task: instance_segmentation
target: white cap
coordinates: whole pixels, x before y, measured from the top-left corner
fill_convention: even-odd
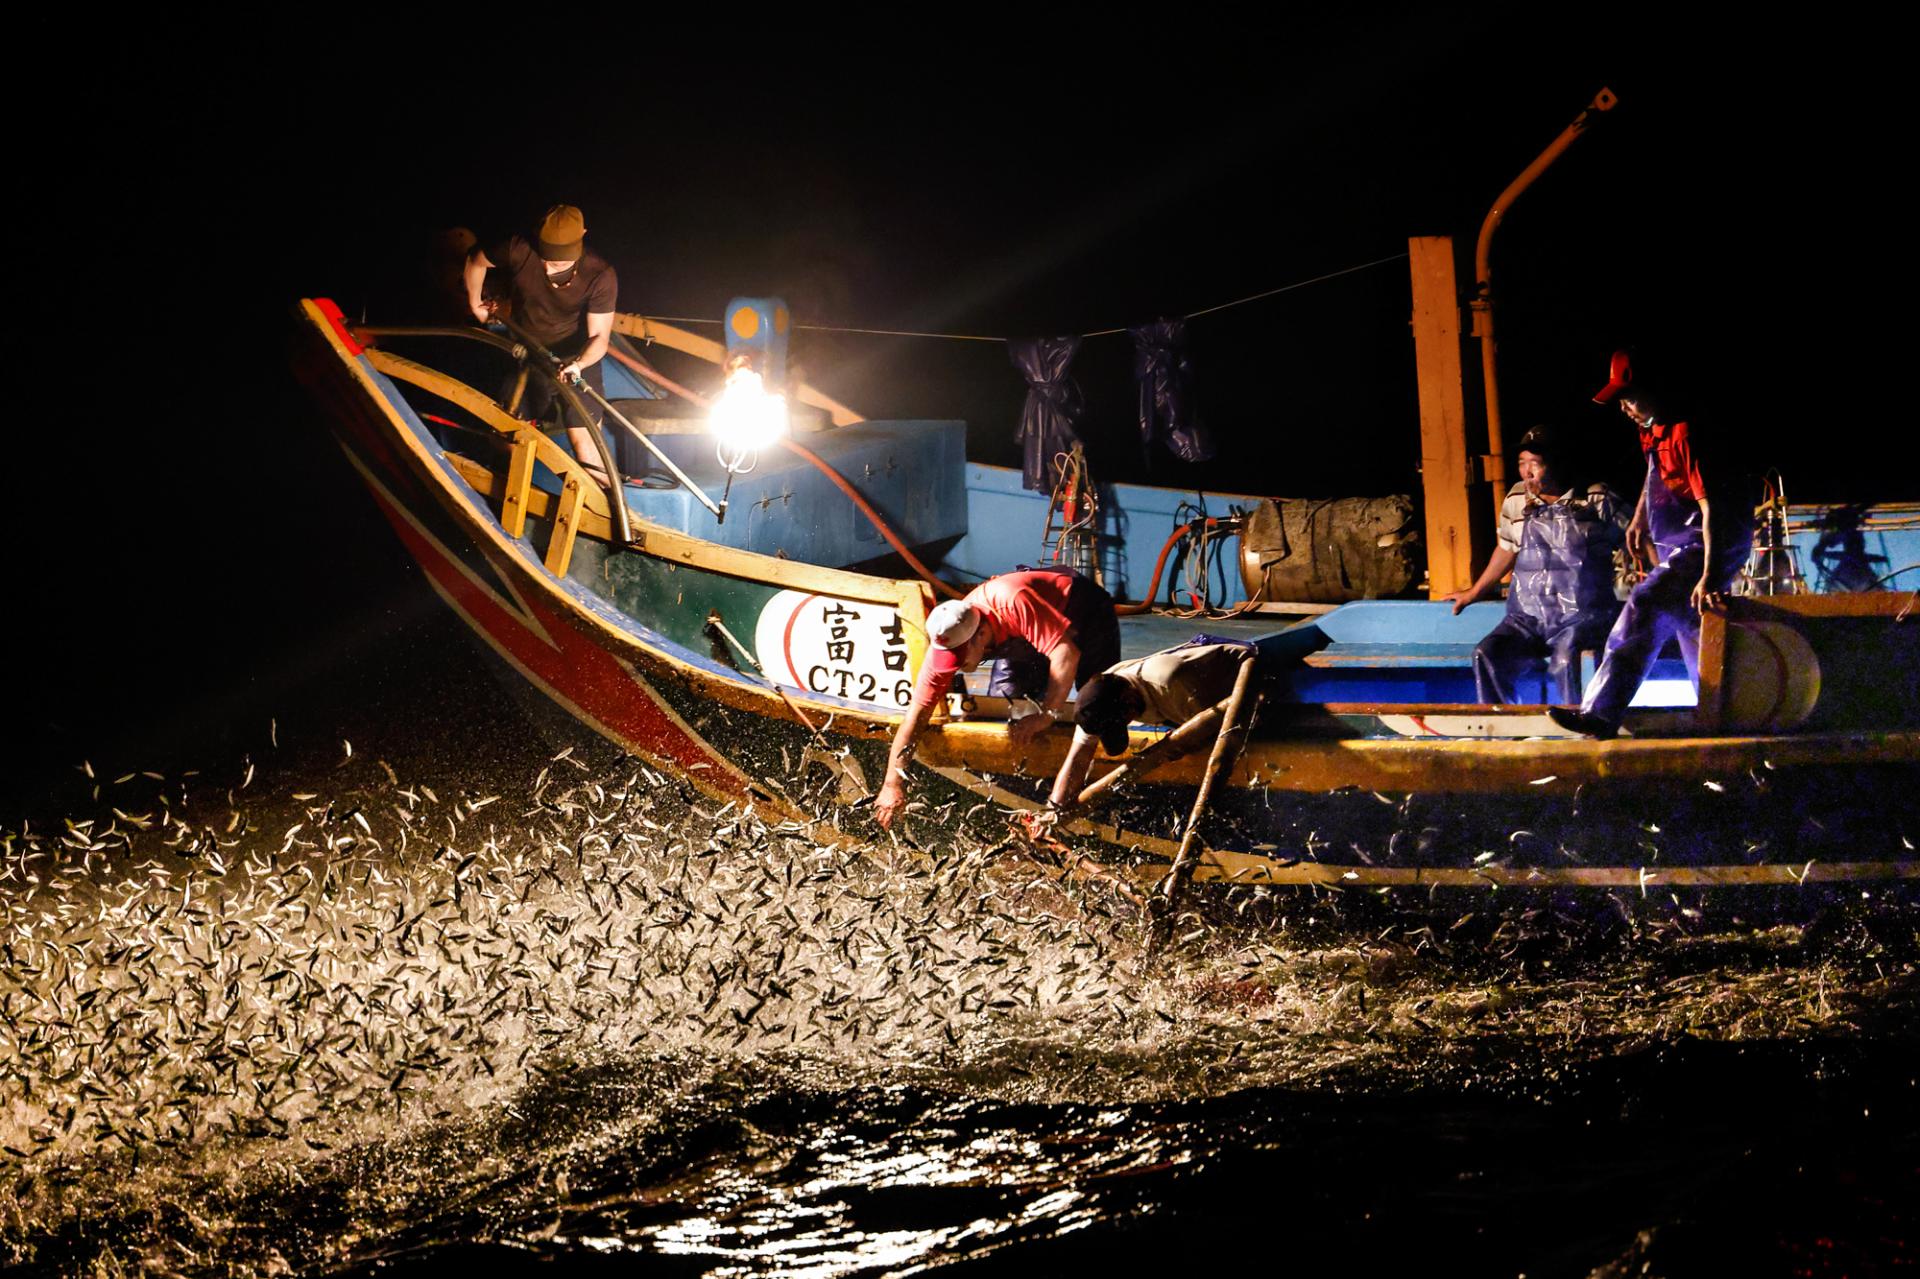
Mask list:
[[[927,632],[936,645],[951,650],[958,649],[971,639],[979,626],[979,611],[963,600],[949,600],[939,604],[927,615]]]

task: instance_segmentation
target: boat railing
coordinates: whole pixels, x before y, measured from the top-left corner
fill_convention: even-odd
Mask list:
[[[544,379],[559,397],[567,418],[581,426],[595,449],[609,492],[619,492],[625,482],[612,451],[576,389],[559,374],[556,359],[525,331],[503,317],[496,317],[510,336],[505,338],[486,329],[457,326],[356,326],[355,333],[367,338],[440,336],[474,340],[506,353],[520,365],[512,399],[517,403],[530,373]],[[608,503],[608,510],[620,545],[632,542],[629,514],[623,502]],[[673,468],[675,475],[712,509],[713,505],[684,474]],[[624,417],[618,417],[622,425],[653,447]],[[571,534],[564,549],[570,554]],[[579,502],[573,501],[576,514]]]
[[[513,416],[492,397],[446,373],[374,345],[357,352],[341,343],[346,331],[335,332],[323,309],[310,301],[304,305],[315,328],[330,339],[337,355],[349,361],[358,352],[378,374],[424,391],[460,409],[509,447],[509,459],[504,476],[487,464],[448,449],[438,455],[484,501],[497,511],[502,530],[515,539],[524,539],[529,518],[550,521],[551,530],[542,559],[545,569],[556,578],[567,577],[576,540],[581,535],[668,563],[791,590],[894,608],[905,625],[911,667],[917,668],[926,648],[925,618],[933,603],[932,590],[922,581],[881,576],[797,561],[724,545],[653,523],[626,510],[628,534],[621,538],[609,494],[571,454],[534,425]],[[407,330],[410,336],[459,336],[485,342],[510,355],[511,340],[474,327],[443,330]],[[546,466],[562,483],[558,496],[534,487],[536,462]],[[381,337],[380,327],[354,327],[364,337]]]
[[[645,344],[656,344],[719,365],[726,363],[726,349],[723,344],[667,323],[639,315],[616,313],[613,324],[614,331]],[[826,411],[833,426],[846,426],[866,421],[863,416],[810,385],[801,382],[793,392],[801,403]]]

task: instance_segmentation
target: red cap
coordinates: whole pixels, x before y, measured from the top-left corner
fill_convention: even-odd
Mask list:
[[[1623,391],[1633,384],[1633,370],[1629,352],[1623,349],[1615,351],[1611,358],[1608,383],[1592,397],[1595,404],[1609,404]]]

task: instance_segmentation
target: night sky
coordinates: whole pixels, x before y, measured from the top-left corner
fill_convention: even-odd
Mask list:
[[[1920,497],[1914,433],[1893,375],[1907,367],[1904,153],[1888,32],[1840,27],[1714,31],[1674,26],[1651,11],[1590,9],[1544,24],[1529,7],[1423,8],[1417,16],[1304,20],[1287,11],[1153,21],[892,11],[856,27],[760,28],[752,18],[675,31],[614,30],[557,15],[492,29],[448,21],[366,52],[350,15],[324,14],[277,38],[246,30],[99,55],[72,79],[67,100],[17,110],[25,185],[16,232],[46,328],[23,357],[26,455],[11,487],[25,490],[27,538],[11,561],[24,700],[11,750],[24,758],[76,755],[94,741],[169,739],[294,694],[324,696],[343,653],[383,642],[422,592],[285,369],[290,308],[301,295],[328,295],[372,319],[407,319],[435,233],[463,224],[487,236],[528,228],[558,200],[585,209],[591,244],[620,270],[622,310],[715,319],[731,295],[781,294],[804,323],[1010,336],[1090,332],[1186,313],[1405,251],[1408,235],[1454,235],[1468,286],[1473,238],[1492,199],[1606,85],[1620,102],[1522,199],[1495,244],[1508,430],[1553,421],[1588,441],[1592,469],[1630,487],[1636,460],[1621,418],[1587,404],[1615,344],[1651,344],[1692,374],[1704,416],[1747,441],[1757,465],[1780,467],[1795,501]],[[1091,404],[1091,452],[1098,477],[1300,496],[1417,491],[1417,422],[1404,261],[1192,321],[1197,388],[1222,454],[1197,468],[1137,448],[1126,338],[1090,338],[1074,368]],[[794,351],[815,383],[872,416],[966,417],[974,459],[1011,464],[1022,386],[998,344],[800,334]]]

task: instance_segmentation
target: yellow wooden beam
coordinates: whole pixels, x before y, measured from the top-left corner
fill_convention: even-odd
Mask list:
[[[551,532],[544,560],[546,568],[556,576],[564,577],[569,566],[582,508],[583,487],[579,478],[569,476],[564,483],[552,524]]]
[[[441,372],[375,347],[365,353],[374,367],[387,376],[415,385],[463,409],[512,442],[530,438],[536,458],[561,477],[578,477],[582,482],[583,501],[587,510],[612,521],[606,492],[568,451],[561,448],[529,423],[506,412],[488,396]]]
[[[647,344],[655,343],[716,364],[725,363],[725,349],[724,344],[661,321],[638,315],[616,313],[613,326],[615,331]]]
[[[661,321],[642,316],[616,313],[614,330],[644,343],[655,343],[718,365],[725,362],[726,350],[723,344]],[[826,411],[835,426],[852,425],[866,420],[862,415],[803,382],[795,394],[801,402]]]
[[[893,579],[803,563],[722,546],[635,518],[632,523],[640,544],[633,550],[652,557],[783,588],[899,607],[907,621],[910,653],[917,642],[924,652],[924,618],[931,605],[931,589],[916,580]],[[446,460],[479,495],[491,502],[500,500],[506,486],[500,476],[482,463],[456,454],[445,454]],[[578,519],[578,533],[599,541],[611,541],[612,532],[609,516],[593,509],[592,493],[597,484],[582,489],[588,496]],[[554,510],[554,496],[534,488],[527,496],[527,513],[534,518],[549,518]]]
[[[1730,596],[1724,601],[1729,620],[1738,622],[1800,618],[1898,618],[1908,616],[1920,617],[1920,606],[1916,606],[1916,598],[1920,593],[1913,590],[1896,590],[1840,593],[1760,596]]]
[[[1484,532],[1475,521],[1472,498],[1477,485],[1468,449],[1462,375],[1460,310],[1451,237],[1415,237],[1409,240],[1413,330],[1421,428],[1421,455],[1429,592],[1436,599],[1472,585],[1482,545],[1490,551],[1492,521],[1488,518]]]
[[[1267,739],[1250,741],[1230,775],[1233,786],[1289,792],[1325,792],[1351,786],[1386,793],[1426,792],[1567,795],[1579,784],[1599,781],[1738,777],[1750,768],[1920,763],[1920,731],[1898,730],[1765,736],[1587,739],[1429,739],[1425,738]],[[1051,775],[1059,768],[1072,736],[1065,726],[1047,731],[1026,748],[1015,747],[1001,722],[970,721],[931,726],[920,738],[919,757],[929,764],[962,767],[976,772]],[[1167,763],[1155,773],[1150,784],[1190,785],[1198,782],[1205,762],[1192,756]],[[1135,733],[1135,748],[1151,743],[1158,734]]]
[[[1697,652],[1698,674],[1695,720],[1700,729],[1709,732],[1719,731],[1725,722],[1726,691],[1724,682],[1726,666],[1727,616],[1722,609],[1707,609],[1702,612]]]
[[[513,443],[507,476],[501,499],[501,523],[510,537],[518,538],[524,535],[527,507],[536,458],[535,442],[523,436]]]
[[[1920,861],[1642,867],[1392,867],[1295,862],[1211,849],[1195,871],[1194,881],[1256,885],[1312,885],[1347,889],[1452,887],[1459,888],[1625,888],[1646,891],[1690,887],[1790,885],[1920,879]],[[1162,873],[1158,864],[1148,863],[1131,872],[1149,882]]]

